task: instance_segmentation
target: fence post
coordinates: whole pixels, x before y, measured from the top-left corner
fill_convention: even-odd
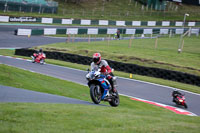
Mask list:
[[[192,36],[191,35],[191,26],[189,29],[188,37]]]
[[[68,34],[68,39],[67,41],[69,44],[70,40],[70,34]]]
[[[181,52],[183,50],[184,44],[184,40],[182,41]]]
[[[89,33],[88,40],[89,45],[90,43],[90,35]]]
[[[141,10],[144,11],[144,5],[142,5]]]
[[[131,47],[132,39],[130,37],[129,44],[129,49]]]
[[[75,34],[73,34],[72,42],[74,43],[75,39]]]
[[[157,37],[155,41],[155,49],[157,49],[158,37]]]
[[[5,5],[4,12],[6,12],[7,8],[7,0],[5,4],[4,7]]]
[[[135,3],[135,7],[137,7],[137,0]]]
[[[148,5],[146,5],[146,11],[148,11]]]
[[[110,40],[110,33],[107,41],[108,43],[109,46]]]
[[[170,31],[169,38],[171,38],[172,34],[172,28]]]
[[[132,0],[130,0],[128,5],[131,5]]]
[[[130,37],[129,43],[129,47],[130,49],[132,42],[133,37],[134,39],[134,34]]]

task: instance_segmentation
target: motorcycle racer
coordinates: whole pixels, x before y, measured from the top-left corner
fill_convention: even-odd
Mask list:
[[[173,90],[172,94],[173,98],[173,102],[176,102],[174,101],[178,98],[176,97],[180,95],[181,96],[183,95],[176,89],[174,90]]]
[[[94,53],[93,56],[93,62],[91,64],[91,70],[94,71],[92,70],[96,71],[100,69],[100,72],[105,75],[111,85],[111,88],[109,89],[113,89],[113,92],[117,91],[116,90],[115,85],[116,87],[116,79],[113,74],[111,69],[106,60],[102,60],[101,58],[101,54],[99,53]],[[107,96],[109,96],[109,91],[107,91]]]
[[[44,64],[46,56],[41,48],[38,52],[37,50],[35,54],[34,52],[32,57],[31,55],[32,58],[32,62],[35,63],[35,62],[39,63]]]

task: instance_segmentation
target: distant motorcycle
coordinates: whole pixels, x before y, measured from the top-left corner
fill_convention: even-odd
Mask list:
[[[36,63],[44,64],[46,57],[47,56],[43,53],[33,53],[33,56],[31,56],[32,60],[32,63],[38,62]]]
[[[111,85],[110,84],[108,80],[107,80],[105,75],[103,75],[98,71],[90,71],[92,72],[88,72],[87,76],[86,74],[86,78],[88,81],[88,85],[90,89],[90,96],[92,100],[95,104],[99,104],[102,101],[108,101],[110,105],[115,107],[119,105],[119,96],[117,90],[114,92],[113,89],[109,89]],[[106,90],[108,90],[110,94],[110,96],[108,97],[106,97]]]
[[[184,95],[177,95],[175,99],[172,101],[174,102],[178,105],[184,106],[185,108],[189,108],[188,107],[186,103]]]

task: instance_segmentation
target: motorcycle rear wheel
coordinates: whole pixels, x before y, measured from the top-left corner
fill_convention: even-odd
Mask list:
[[[118,93],[117,90],[114,94],[113,92],[114,95],[110,102],[109,103],[111,106],[116,107],[118,106],[120,102]]]
[[[92,100],[95,104],[99,104],[101,101],[101,92],[100,87],[101,86],[97,85],[92,84],[90,87],[90,95]]]
[[[185,103],[184,102],[184,107],[187,108],[188,108],[187,104]]]

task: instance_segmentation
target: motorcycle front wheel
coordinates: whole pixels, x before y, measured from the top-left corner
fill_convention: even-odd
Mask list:
[[[40,64],[44,64],[44,59],[41,59],[40,62]]]
[[[92,84],[90,87],[90,95],[92,100],[95,104],[99,104],[101,101],[101,92],[100,87],[101,86],[97,85]]]

